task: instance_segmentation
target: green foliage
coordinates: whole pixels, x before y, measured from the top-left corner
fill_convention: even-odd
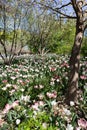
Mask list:
[[[0,130],[8,130],[9,128],[9,125],[8,124],[4,124],[3,127],[0,128]],[[11,130],[12,130],[14,129],[9,129]]]
[[[81,53],[83,56],[87,56],[87,37],[84,37],[82,46]]]
[[[50,119],[49,114],[45,113],[46,112],[41,112],[40,114],[40,112],[36,115],[35,115],[29,119],[25,122],[21,123],[18,128],[18,130],[54,130],[52,129],[56,130],[58,128],[53,126],[52,125],[51,123],[49,126]]]
[[[5,91],[0,88],[0,109],[3,109],[8,101],[9,96],[9,92],[7,91]]]
[[[74,21],[68,21],[67,22],[62,24],[61,29],[59,26],[55,32],[55,28],[54,30],[51,37],[52,37],[51,40],[51,46],[48,47],[50,47],[52,52],[55,52],[59,54],[66,54],[71,52],[72,47],[74,43],[75,30],[75,26]],[[72,22],[72,24],[70,23]]]
[[[59,21],[55,21],[55,18],[53,18],[50,20],[50,17],[52,17],[52,16],[49,17],[49,21],[47,21],[45,22],[45,26],[43,21],[42,21],[39,23],[38,24],[43,26],[40,26],[40,30],[37,31],[39,31],[38,33],[32,32],[31,35],[30,40],[31,38],[30,42],[28,42],[30,48],[33,52],[38,53],[40,52],[40,48],[42,51],[43,47],[44,47],[51,52],[55,53],[62,54],[70,53],[73,45],[74,44],[75,28],[75,22],[70,20],[65,21],[67,22],[62,21],[64,22],[61,22],[61,26],[60,28],[60,23]],[[47,20],[47,18],[45,19]],[[72,21],[72,25],[71,23]]]
[[[67,45],[62,45],[61,47],[61,44],[58,48],[57,46],[57,50],[56,53],[59,54],[70,54],[71,52],[72,45],[71,47],[68,43]]]

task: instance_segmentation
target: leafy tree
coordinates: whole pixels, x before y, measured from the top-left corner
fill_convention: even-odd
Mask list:
[[[35,9],[31,11],[31,15],[27,16],[28,32],[29,30],[30,35],[31,36],[27,38],[29,39],[27,43],[28,43],[30,49],[35,53],[42,53],[43,48],[44,49],[50,52],[57,53],[63,53],[70,52],[72,43],[73,43],[74,38],[73,38],[75,31],[74,22],[74,20],[72,25],[70,20],[67,20],[66,22],[63,20],[62,19],[61,24],[62,25],[60,28],[60,19],[56,17],[56,14],[51,14],[46,11],[45,11],[40,15],[41,11],[40,13],[36,10],[38,9]],[[68,46],[68,50],[66,49],[66,45]],[[65,48],[63,52],[62,48]],[[69,28],[67,31],[67,27]],[[34,13],[35,12],[37,13]],[[30,25],[32,26],[29,26]]]
[[[60,27],[60,23],[57,27],[56,25],[52,32],[52,34],[50,38],[51,40],[50,39],[51,43],[51,46],[48,46],[54,49],[51,51],[58,53],[59,54],[70,53],[73,43],[74,40],[75,30],[74,24],[75,26],[74,21],[71,25],[71,20],[67,20],[65,23],[64,20],[62,24],[61,22],[62,27],[61,25],[61,29]]]
[[[29,15],[29,18],[32,20],[29,20],[28,24],[32,26],[29,27],[30,36],[30,40],[29,38],[28,44],[31,50],[36,53],[42,53],[42,50],[45,49],[51,51],[51,47],[50,49],[49,47],[51,44],[50,45],[52,34],[53,36],[52,31],[54,28],[55,26],[55,29],[57,25],[58,27],[59,23],[57,22],[55,22],[54,16],[47,13],[48,12],[42,12],[44,13],[40,15],[40,14],[37,10],[38,9],[33,9],[35,10],[32,10],[31,15],[31,19]],[[33,12],[36,10],[36,14]]]

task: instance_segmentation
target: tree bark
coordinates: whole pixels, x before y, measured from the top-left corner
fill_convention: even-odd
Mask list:
[[[72,50],[70,59],[69,63],[70,67],[69,77],[68,86],[68,90],[67,90],[65,102],[68,104],[70,104],[70,101],[73,101],[77,103],[78,99],[78,85],[79,75],[80,59],[80,52],[83,38],[84,30],[84,22],[83,18],[84,19],[82,7],[83,7],[83,2],[81,1],[75,2],[77,1],[71,0],[72,2],[73,7],[76,13],[76,18],[77,16],[76,23],[76,31],[74,43]]]
[[[71,54],[70,61],[69,60],[70,70],[69,74],[68,89],[66,95],[66,103],[69,104],[71,100],[72,101],[77,102],[78,100],[78,92],[77,94],[78,90],[78,86],[79,74],[80,58],[80,53],[81,47],[83,36],[84,31],[83,30],[83,23],[80,21],[83,20],[78,18],[76,24],[76,33],[74,43]]]

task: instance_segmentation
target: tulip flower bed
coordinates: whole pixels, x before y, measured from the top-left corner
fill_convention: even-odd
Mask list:
[[[70,105],[71,106],[67,106],[64,102],[64,95],[66,92],[68,77],[69,67],[68,62],[69,58],[67,55],[63,56],[59,56],[55,55],[53,56],[47,56],[39,57],[41,56],[36,56],[33,58],[31,57],[23,59],[16,60],[15,63],[10,66],[4,65],[6,66],[2,65],[0,67],[0,130],[86,130],[87,128],[87,101],[87,58],[83,58],[81,59],[80,68],[79,89],[78,93],[79,97],[79,101],[77,105],[73,102],[71,100]]]

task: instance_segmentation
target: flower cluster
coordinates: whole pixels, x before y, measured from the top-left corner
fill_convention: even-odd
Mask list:
[[[0,127],[4,127],[4,123],[8,124],[8,129],[11,129],[10,128],[20,130],[20,124],[24,123],[27,124],[32,125],[31,129],[35,127],[35,129],[39,129],[39,127],[42,129],[49,129],[54,129],[56,130],[61,129],[68,130],[72,130],[77,129],[75,130],[87,129],[86,112],[85,105],[86,107],[87,93],[87,59],[85,58],[81,60],[80,70],[79,87],[83,92],[83,96],[82,97],[80,93],[80,99],[79,97],[80,102],[78,108],[84,111],[85,116],[81,118],[77,115],[75,107],[75,103],[72,101],[70,101],[70,107],[66,106],[63,101],[65,92],[67,85],[68,79],[69,63],[68,65],[69,56],[65,55],[66,56],[58,56],[46,55],[48,56],[40,57],[36,56],[32,56],[27,59],[21,59],[16,63],[9,66],[8,65],[4,66],[0,66],[0,119]],[[45,114],[40,117],[37,118],[38,114],[42,113],[40,112],[45,112]],[[29,121],[33,122],[34,118],[34,116],[36,120],[39,120],[34,123],[34,124]],[[25,123],[27,121],[25,120],[29,120],[28,123]],[[39,121],[42,120],[42,125]],[[7,129],[7,128],[3,128],[3,129]],[[34,125],[36,123],[36,126]]]
[[[13,108],[13,109],[17,106],[19,105],[19,101],[18,100],[14,101],[10,106],[10,104],[6,104],[4,110],[3,108],[3,112],[1,113],[5,114],[9,112],[9,110]]]

